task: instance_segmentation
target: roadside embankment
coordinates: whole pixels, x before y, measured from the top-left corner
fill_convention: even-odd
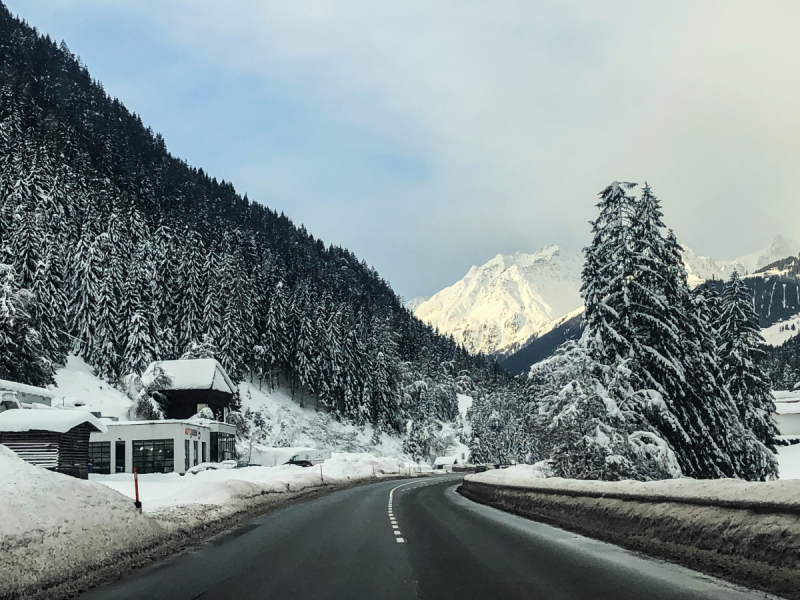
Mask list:
[[[792,599],[800,599],[800,480],[753,483],[736,480],[703,481],[687,479],[653,482],[604,482],[536,478],[533,469],[522,467],[467,476],[459,489],[460,493],[471,500],[584,535],[675,562],[744,585],[761,589]]]

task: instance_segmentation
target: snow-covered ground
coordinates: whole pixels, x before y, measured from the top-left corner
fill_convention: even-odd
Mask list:
[[[543,478],[541,470],[534,465],[519,465],[505,469],[491,470],[484,473],[468,475],[467,480],[492,484],[548,490],[565,490],[574,492],[599,493],[610,493],[623,496],[645,496],[651,499],[675,500],[685,499],[730,502],[748,501],[758,503],[777,503],[795,506],[800,510],[800,479],[781,480],[769,482],[748,482],[736,479],[698,480],[686,478],[648,482],[630,481],[609,482],[599,481],[569,480],[556,477]],[[800,448],[795,446],[788,448]]]
[[[30,465],[0,444],[0,598],[11,590],[58,579],[65,571],[91,563],[100,563],[123,548],[133,550],[147,546],[166,534],[166,528],[155,520],[139,514],[128,498],[97,482],[88,482]]]
[[[402,449],[402,438],[385,433],[381,434],[379,443],[374,443],[374,430],[370,424],[360,427],[338,421],[324,412],[316,412],[313,398],[292,397],[287,387],[280,387],[270,390],[251,383],[242,383],[239,387],[242,400],[242,412],[251,411],[251,432],[254,442],[251,448],[247,442],[238,447],[242,460],[260,465],[273,465],[277,462],[271,449],[296,447],[326,449],[336,452],[367,452],[377,456],[395,457],[400,459],[407,458]],[[302,398],[305,406],[298,404]]]
[[[93,374],[93,369],[77,356],[70,355],[64,368],[58,370],[55,376],[56,385],[51,390],[57,397],[54,406],[61,405],[96,412],[101,412],[103,416],[115,417],[121,420],[128,420],[127,413],[132,403],[128,397]]]
[[[414,474],[417,466],[400,460],[359,453],[335,454],[320,465],[306,468],[290,465],[213,470],[183,476],[176,474],[139,476],[139,491],[144,514],[135,511],[133,478],[131,474],[92,475],[89,481],[76,479],[25,463],[4,446],[0,445],[0,598],[31,586],[58,582],[68,573],[82,572],[122,554],[149,548],[180,532],[207,525],[258,505],[265,498],[280,498],[282,493],[300,491],[326,484],[339,484],[369,479]]]
[[[800,314],[775,324],[767,328],[761,330],[767,344],[773,346],[778,346],[782,344],[800,333]]]
[[[303,467],[292,465],[282,465],[271,467],[256,466],[232,469],[207,470],[193,475],[163,474],[139,475],[139,492],[144,512],[149,513],[158,513],[179,507],[189,510],[207,511],[208,506],[236,510],[240,502],[269,493],[298,491],[325,483],[339,483],[362,480],[367,478],[403,475],[416,473],[416,466],[403,461],[389,458],[381,458],[362,453],[334,453],[331,458],[314,467]],[[90,480],[104,485],[134,499],[134,482],[131,474],[117,474],[105,475],[91,474]]]

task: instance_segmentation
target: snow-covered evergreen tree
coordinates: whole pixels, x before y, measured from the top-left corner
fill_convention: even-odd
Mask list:
[[[764,341],[753,306],[752,294],[735,271],[727,283],[720,310],[719,355],[723,377],[738,409],[740,418],[762,444],[774,452],[778,433],[774,418],[775,408],[769,379],[760,364],[765,359]]]
[[[592,244],[585,249],[585,262],[582,274],[582,294],[586,308],[585,314],[586,330],[590,332],[588,340],[590,351],[598,358],[610,362],[630,355],[633,336],[630,318],[630,285],[634,275],[631,222],[635,211],[635,198],[626,192],[637,184],[615,181],[600,192],[599,215],[592,225]]]
[[[688,288],[679,246],[672,231],[662,233],[664,226],[658,201],[646,185],[639,201],[625,194],[620,184],[614,183],[601,192],[600,215],[593,226],[594,236],[592,245],[586,249],[587,262],[583,274],[583,288],[586,301],[586,322],[585,345],[593,360],[607,368],[623,365],[629,376],[628,385],[635,390],[651,390],[662,397],[666,409],[651,414],[648,419],[651,428],[672,447],[684,474],[695,477],[740,477],[748,479],[762,479],[772,476],[771,453],[757,443],[749,429],[736,417],[735,409],[716,362],[714,343],[706,315]]]

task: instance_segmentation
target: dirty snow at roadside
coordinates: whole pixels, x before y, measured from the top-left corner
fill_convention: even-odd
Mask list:
[[[165,534],[165,528],[154,520],[138,513],[128,498],[105,486],[52,472],[26,463],[5,446],[0,445],[0,598],[29,586],[60,580],[64,572],[79,570],[85,566],[99,563],[125,548],[132,550],[148,546]]]
[[[769,504],[779,503],[795,507],[800,511],[800,480],[783,480],[768,482],[749,482],[737,479],[698,480],[687,478],[648,482],[632,481],[607,482],[563,479],[558,477],[542,478],[542,471],[535,466],[520,465],[506,469],[492,470],[478,474],[468,475],[465,479],[469,481],[491,484],[551,491],[563,490],[567,491],[593,493],[606,493],[619,495],[642,496],[665,501],[676,500],[691,500],[733,502],[749,502]]]

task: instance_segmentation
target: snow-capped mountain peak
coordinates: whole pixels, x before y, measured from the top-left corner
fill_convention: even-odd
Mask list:
[[[797,256],[800,252],[800,243],[783,235],[777,235],[768,248],[748,254],[737,259],[729,262],[722,261],[718,263],[730,274],[733,270],[737,270],[742,274],[750,274],[764,267],[777,261],[792,256]],[[736,269],[736,267],[741,267],[741,269]]]
[[[549,331],[566,315],[582,307],[580,274],[584,256],[555,245],[541,247],[531,254],[519,252],[509,255],[498,254],[480,266],[472,266],[462,279],[428,299],[416,298],[406,304],[418,317],[445,333],[450,333],[470,351],[504,355],[509,354]],[[719,262],[709,257],[697,256],[687,245],[681,248],[690,286],[694,287],[709,279],[727,280],[732,272],[751,273],[778,260],[800,254],[800,243],[779,234],[769,247],[731,261]]]
[[[418,306],[415,315],[443,332],[452,333],[469,351],[505,354],[512,352],[531,338],[545,333],[553,321],[581,306],[580,289],[580,273],[583,259],[581,255],[555,245],[541,248],[531,254],[517,252],[512,255],[497,255],[482,265],[471,267],[465,277]]]

